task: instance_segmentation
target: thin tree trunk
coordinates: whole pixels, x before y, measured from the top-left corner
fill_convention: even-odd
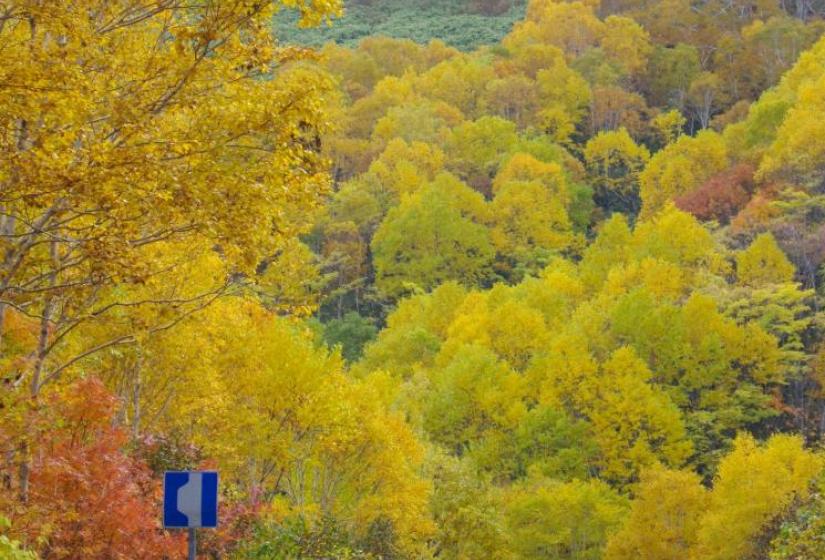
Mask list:
[[[132,406],[133,410],[132,425],[132,436],[134,440],[138,439],[140,433],[141,413],[140,399],[142,388],[142,381],[141,376],[143,360],[140,348],[138,348],[137,353],[138,353],[135,371],[134,385],[132,397]]]
[[[24,504],[28,503],[29,497],[29,485],[31,460],[28,440],[24,438],[19,448],[20,458],[20,462],[18,474],[18,485],[20,502]]]
[[[42,385],[41,379],[48,350],[48,343],[50,328],[55,306],[56,295],[49,293],[44,303],[40,324],[37,349],[30,387],[30,400],[36,405]],[[31,435],[33,428],[28,420],[25,423],[23,440],[20,446],[19,487],[20,501],[27,504],[29,495],[29,482],[31,467],[31,452],[28,439]],[[53,288],[56,284],[59,261],[57,241],[52,241],[50,245],[50,251],[53,269],[50,278],[50,287]]]

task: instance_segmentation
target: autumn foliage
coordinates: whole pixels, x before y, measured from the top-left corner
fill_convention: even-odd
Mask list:
[[[36,409],[29,412],[38,437],[31,439],[31,489],[27,504],[17,504],[14,495],[7,490],[1,493],[5,511],[16,512],[14,529],[28,542],[42,542],[40,549],[43,558],[65,559],[78,557],[123,559],[132,558],[175,558],[183,553],[183,540],[160,530],[157,512],[160,496],[159,481],[146,465],[128,455],[128,437],[125,431],[115,425],[118,402],[98,379],[84,379],[43,399]]]
[[[160,481],[164,470],[217,469],[221,475],[219,527],[199,533],[201,559],[484,560],[813,560],[822,557],[825,413],[825,15],[819,2],[661,0],[408,2],[410,35],[419,39],[424,13],[441,6],[468,22],[512,21],[473,51],[451,46],[464,29],[440,28],[447,42],[375,36],[347,46],[300,47],[272,34],[285,23],[343,25],[341,0],[158,0],[0,1],[0,559],[165,560],[184,556],[184,535],[160,528]],[[351,13],[384,14],[386,0],[370,0]]]
[[[747,164],[739,164],[711,178],[694,191],[675,199],[676,206],[705,221],[715,220],[725,225],[746,206],[755,189],[754,176],[755,169]]]

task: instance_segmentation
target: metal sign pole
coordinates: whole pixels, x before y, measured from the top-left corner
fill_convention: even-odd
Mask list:
[[[196,528],[189,528],[189,543],[188,541],[189,546],[188,551],[189,549],[189,560],[196,560],[197,543],[196,536]]]

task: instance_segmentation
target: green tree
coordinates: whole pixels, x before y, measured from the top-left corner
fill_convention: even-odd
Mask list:
[[[378,330],[371,321],[355,312],[349,312],[340,319],[333,319],[324,324],[323,329],[324,341],[331,347],[340,346],[343,356],[347,362],[357,361],[361,356],[365,345],[374,339]]]
[[[485,211],[484,200],[465,185],[449,175],[442,175],[434,182],[401,202],[399,206],[391,211],[376,232],[372,242],[377,287],[388,296],[394,298],[418,289],[431,290],[445,281],[454,280],[468,286],[483,284],[490,276],[490,266],[493,256],[493,250],[488,230],[479,223],[479,214]]]
[[[548,558],[563,560],[600,560],[608,536],[620,526],[628,507],[627,500],[604,483],[597,480],[563,483],[546,480],[539,481],[516,488],[507,497],[507,520],[513,549],[518,560],[540,560]]]

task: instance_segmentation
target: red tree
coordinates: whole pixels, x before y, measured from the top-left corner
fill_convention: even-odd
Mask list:
[[[697,189],[676,199],[676,204],[679,208],[692,214],[701,220],[716,220],[723,224],[727,224],[749,201],[755,189],[754,180],[754,169],[751,165],[742,163],[734,166],[712,177]]]
[[[16,501],[16,496],[2,496],[3,510],[12,512],[15,531],[22,533],[18,536],[37,549],[43,559],[151,559],[180,558],[184,552],[182,538],[163,532],[159,526],[160,484],[144,464],[123,452],[129,438],[114,423],[117,401],[97,379],[79,381],[62,392],[53,394],[39,411],[32,412],[39,436],[32,444],[32,467],[29,500],[25,505]]]

